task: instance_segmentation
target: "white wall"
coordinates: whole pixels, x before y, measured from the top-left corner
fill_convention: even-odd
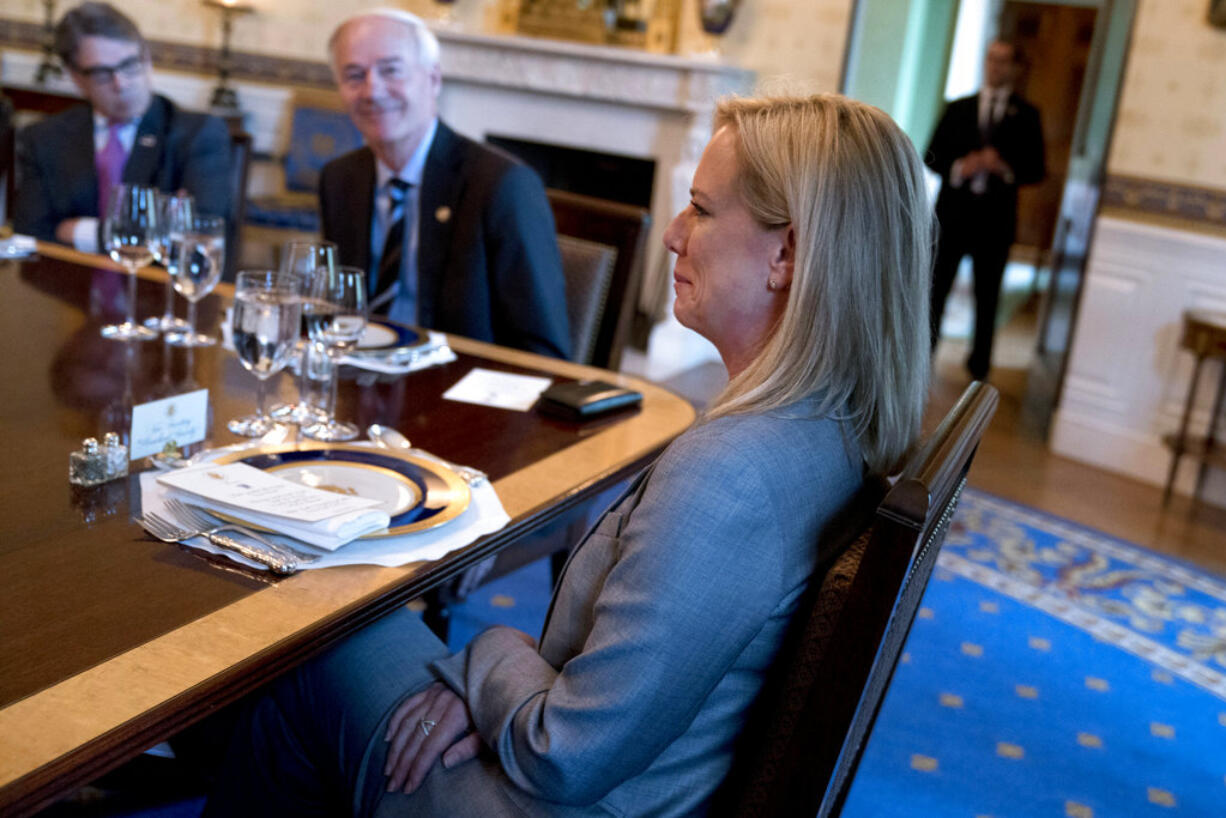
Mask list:
[[[1118,218],[1100,216],[1087,270],[1077,327],[1060,406],[1054,419],[1050,446],[1057,453],[1155,484],[1164,484],[1171,459],[1161,437],[1178,429],[1194,361],[1191,353],[1179,347],[1184,309],[1226,310],[1226,235],[1217,236]],[[1203,369],[1199,400],[1192,419],[1192,433],[1203,434],[1208,424],[1212,395],[1223,368],[1212,361]],[[1203,498],[1226,506],[1226,472],[1210,470]],[[1196,470],[1194,459],[1185,457],[1176,485],[1177,491],[1190,493]]]

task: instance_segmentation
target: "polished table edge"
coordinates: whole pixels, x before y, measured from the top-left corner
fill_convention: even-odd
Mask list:
[[[53,242],[40,241],[36,241],[36,252],[34,257],[50,258],[94,269],[110,270],[126,274],[126,268],[112,260],[109,256],[87,252]],[[166,282],[170,277],[163,268],[149,265],[137,269],[137,276],[146,280]],[[213,294],[229,298],[233,296],[233,284],[226,282],[219,282],[213,290]]]
[[[501,502],[516,524],[469,547],[445,564],[420,563],[394,568],[355,566],[301,572],[0,710],[0,811],[7,815],[29,814],[227,703],[489,555],[513,539],[641,467],[696,419],[688,402],[642,379],[451,336],[448,341],[457,351],[565,377],[599,378],[636,389],[645,395],[641,411],[527,467],[493,482]],[[103,258],[62,247],[39,244],[45,255],[95,267],[117,267]]]
[[[41,241],[36,241],[36,256],[60,260],[90,268],[110,270],[124,272],[125,268],[105,255],[90,253],[53,242]],[[148,266],[138,269],[138,275],[145,278],[166,280],[166,273],[162,270],[152,266]]]

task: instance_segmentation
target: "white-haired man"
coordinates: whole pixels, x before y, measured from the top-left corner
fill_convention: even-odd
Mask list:
[[[368,270],[371,311],[397,320],[558,357],[567,357],[570,348],[564,284],[552,215],[537,174],[509,156],[460,136],[437,119],[437,102],[441,84],[438,41],[418,17],[398,10],[376,10],[355,15],[339,25],[328,43],[334,72],[345,109],[366,140],[366,146],[330,162],[320,176],[320,202],[324,237],[338,244],[341,262]]]

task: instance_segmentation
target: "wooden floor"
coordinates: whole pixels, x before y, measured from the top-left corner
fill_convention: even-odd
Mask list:
[[[1166,510],[1161,506],[1162,489],[1052,454],[1042,438],[1023,418],[1021,407],[1025,391],[1027,350],[1033,347],[1033,323],[1025,312],[1003,329],[996,340],[1001,353],[993,356],[1007,365],[994,367],[988,380],[1002,393],[998,411],[982,443],[969,478],[970,485],[1003,498],[1022,503],[1192,563],[1226,578],[1226,510],[1206,505],[1193,506],[1188,497],[1176,495]],[[966,354],[966,343],[943,340],[938,351],[926,428],[931,428],[952,405],[970,380],[962,365]]]

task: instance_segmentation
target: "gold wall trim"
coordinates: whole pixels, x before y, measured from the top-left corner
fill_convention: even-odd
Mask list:
[[[326,63],[269,56],[247,52],[236,51],[231,54],[232,65],[231,74],[233,79],[276,84],[291,84],[334,89],[334,84],[330,68]],[[208,75],[216,73],[220,53],[219,49],[157,40],[149,40],[153,61],[157,68]],[[40,49],[43,41],[43,29],[41,24],[0,17],[0,47],[12,47],[36,51]]]
[[[1226,190],[1203,188],[1129,176],[1109,175],[1104,183],[1102,202],[1104,206],[1176,217],[1226,228]]]

